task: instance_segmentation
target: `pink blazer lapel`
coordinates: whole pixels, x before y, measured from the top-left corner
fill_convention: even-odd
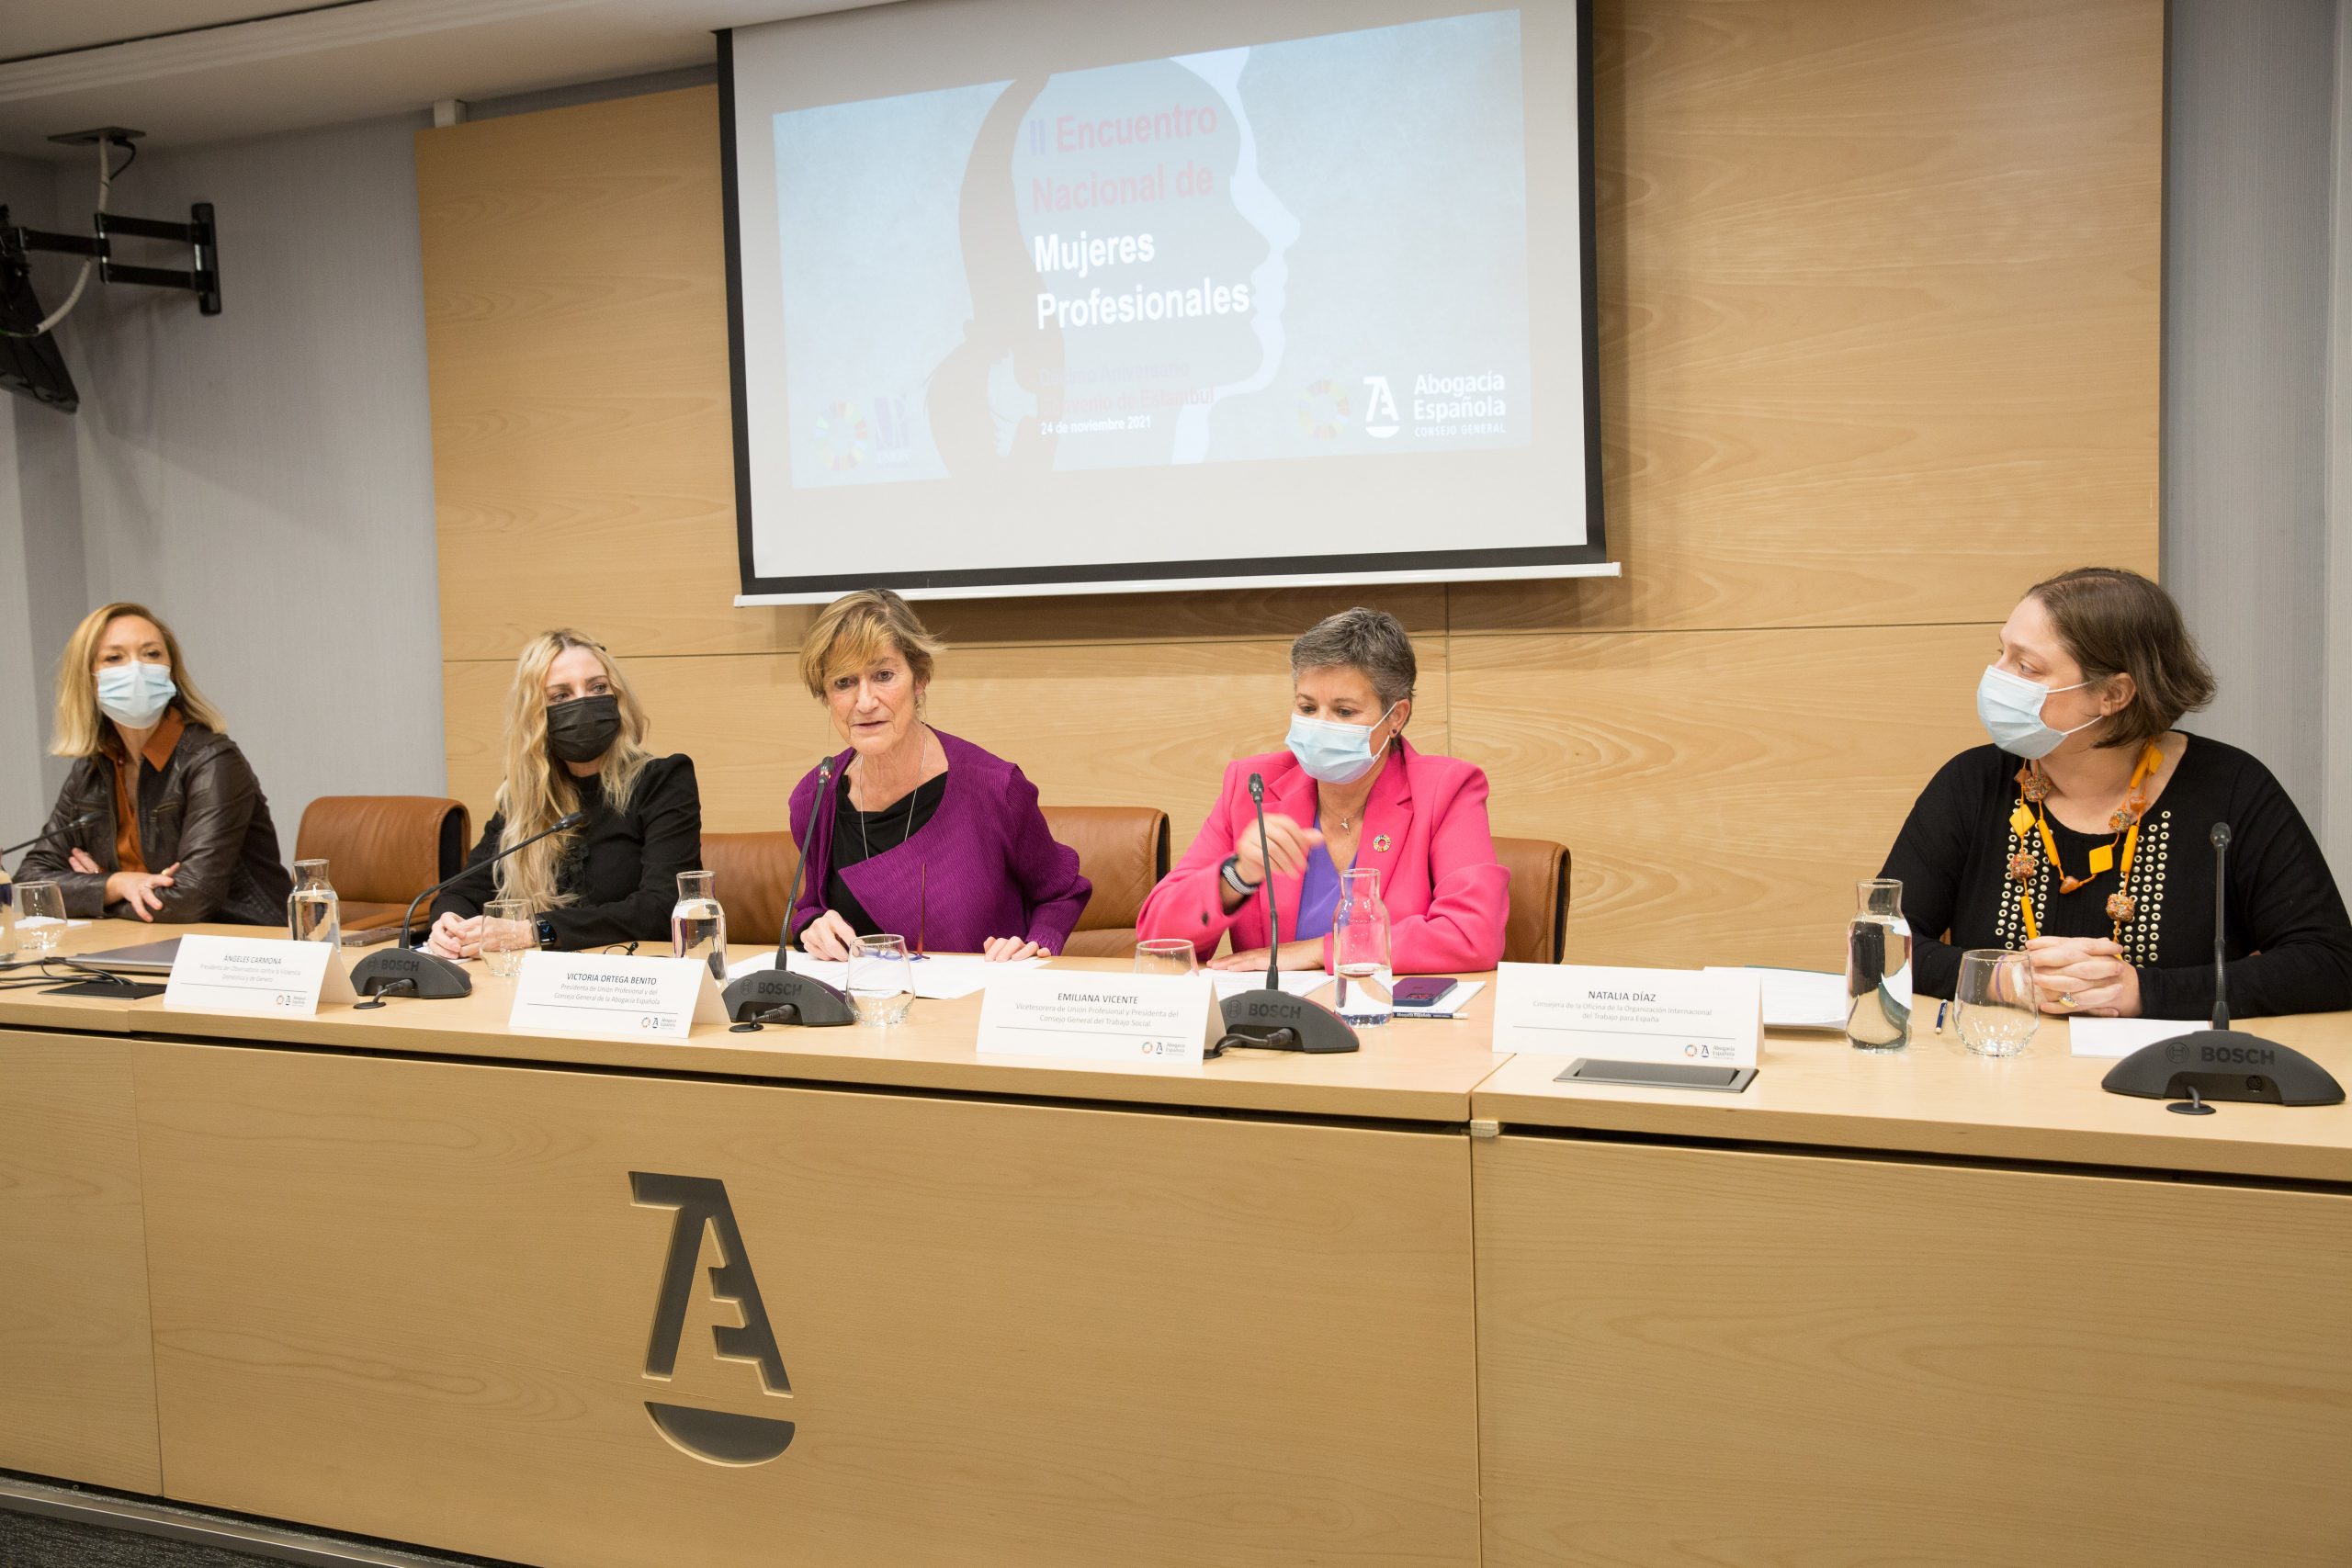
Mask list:
[[[1412,819],[1409,761],[1412,754],[1401,739],[1366,803],[1364,824],[1352,866],[1379,871],[1379,890],[1384,902],[1390,900],[1393,869],[1402,851]]]

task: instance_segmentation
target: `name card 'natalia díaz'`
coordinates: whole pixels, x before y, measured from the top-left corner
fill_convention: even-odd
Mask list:
[[[1504,963],[1499,966],[1495,1004],[1494,1051],[1645,1062],[1690,1062],[1732,1066],[1756,1066],[1761,1032],[1760,978],[1750,971],[1696,971]]]

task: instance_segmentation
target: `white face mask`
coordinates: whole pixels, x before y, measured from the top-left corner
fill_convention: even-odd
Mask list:
[[[1343,785],[1357,781],[1372,769],[1379,755],[1370,746],[1370,734],[1396,710],[1395,705],[1372,725],[1363,726],[1294,716],[1285,742],[1306,773],[1319,782]]]
[[[155,723],[178,692],[168,665],[132,662],[102,667],[96,672],[96,702],[103,713],[130,728],[144,728]]]
[[[2087,681],[2059,688],[2048,688],[1990,665],[1981,678],[1977,697],[1977,711],[1987,734],[2003,750],[2030,760],[2043,759],[2068,737],[2099,722],[2099,716],[2070,729],[2059,730],[2048,726],[2041,717],[2046,699],[2054,693],[2080,689],[2093,683]]]

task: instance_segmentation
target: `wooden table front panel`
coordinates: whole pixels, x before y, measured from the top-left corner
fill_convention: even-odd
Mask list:
[[[154,1382],[130,1043],[122,1038],[0,1030],[0,1467],[148,1494],[160,1490]]]
[[[141,1041],[136,1056],[147,1171],[165,1489],[173,1497],[501,1557],[548,1563],[1019,1568],[1476,1562],[1477,1518],[1468,1140],[1453,1134]],[[682,1209],[633,1201],[632,1173],[722,1182],[741,1258],[719,1224],[695,1220],[673,1373],[655,1376],[657,1309]],[[657,1432],[648,1402],[794,1424],[788,1448],[764,1462],[718,1463]],[[748,1262],[789,1392],[775,1387],[753,1342],[719,1355],[713,1334],[752,1317],[710,1269]]]
[[[1507,1135],[1476,1147],[1484,1562],[1493,1568],[2343,1568],[2352,1551],[2352,1197],[2324,1192]]]

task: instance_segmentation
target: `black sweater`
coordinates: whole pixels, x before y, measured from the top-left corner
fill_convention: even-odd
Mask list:
[[[2143,825],[2128,891],[2137,898],[2138,917],[2122,926],[2123,956],[2138,969],[2142,1013],[2150,1018],[2202,1019],[2214,1001],[2212,825],[2230,823],[2224,943],[2232,1014],[2271,1016],[2352,1009],[2352,921],[2317,843],[2287,794],[2258,759],[2224,743],[2190,736],[2186,752]],[[1915,933],[1914,982],[1920,993],[1950,998],[1964,948],[2020,948],[2027,939],[2007,860],[2027,846],[2009,829],[2021,759],[1987,745],[1963,752],[1942,767],[1916,803],[1880,874],[1902,880],[1904,911]],[[2119,885],[2112,870],[2069,896],[2044,865],[2030,886],[2041,935],[2111,938],[2115,931],[2104,905]],[[2112,833],[2077,833],[2052,818],[2050,824],[2065,867],[2079,872],[2093,848],[2112,841]]]
[[[678,873],[699,869],[700,820],[698,790],[691,760],[683,754],[649,761],[636,783],[627,812],[615,814],[606,805],[599,778],[575,779],[585,819],[557,866],[557,890],[574,901],[545,912],[560,949],[576,951],[628,942],[668,942]],[[436,897],[431,909],[435,919],[446,911],[471,919],[495,896],[492,871],[467,875]],[[469,858],[469,866],[481,865],[496,852],[503,828],[503,813],[492,815]]]

